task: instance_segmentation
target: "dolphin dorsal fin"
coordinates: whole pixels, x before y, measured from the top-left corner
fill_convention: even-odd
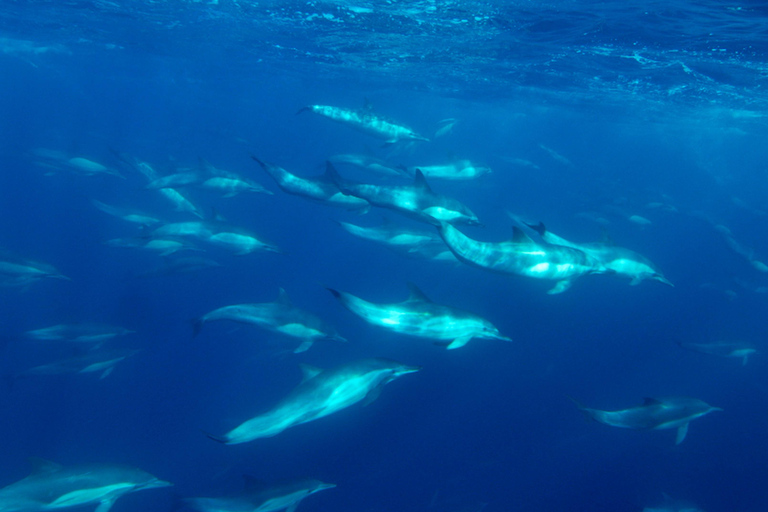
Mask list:
[[[307,381],[313,378],[319,374],[323,371],[322,369],[314,366],[303,363],[299,365],[302,371],[303,375],[302,383]]]
[[[409,282],[407,285],[409,289],[410,294],[408,300],[409,301],[432,302],[418,287],[418,286],[413,283]]]
[[[547,232],[546,226],[541,221],[536,224],[525,223],[528,227],[535,231],[541,236],[543,237]]]
[[[292,306],[293,304],[286,291],[281,287],[280,289],[279,287],[279,292],[278,297],[275,302],[282,305],[287,306]]]
[[[53,473],[59,471],[62,467],[62,465],[42,458],[36,457],[31,457],[27,460],[31,466],[32,470],[32,474],[46,474]]]
[[[423,174],[420,169],[416,169],[414,177],[414,187],[419,188],[427,192],[432,192],[432,191]]]
[[[247,491],[257,491],[262,490],[267,488],[268,486],[265,482],[251,475],[243,474],[243,479],[244,489]]]
[[[534,242],[523,230],[516,226],[513,226],[513,231],[512,242],[520,244],[533,244]]]
[[[661,401],[657,399],[648,397],[644,397],[643,402],[643,406],[660,405]]]

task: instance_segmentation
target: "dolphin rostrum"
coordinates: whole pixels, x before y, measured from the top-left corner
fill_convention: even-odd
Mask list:
[[[352,127],[365,133],[384,140],[388,144],[393,144],[402,141],[429,141],[429,139],[422,136],[408,128],[388,120],[372,112],[370,108],[360,110],[356,110],[324,105],[310,105],[300,109],[297,114],[305,111],[309,111],[335,121]]]
[[[240,304],[222,307],[205,314],[194,322],[194,336],[198,334],[205,323],[217,320],[230,320],[253,325],[294,338],[303,340],[295,352],[302,352],[310,348],[314,341],[325,339],[329,340],[346,341],[330,326],[316,316],[294,306],[285,291],[281,287],[277,301],[261,303]]]
[[[462,347],[473,338],[493,339],[511,341],[511,339],[500,334],[497,328],[488,321],[474,314],[432,302],[416,285],[409,283],[410,295],[406,301],[393,304],[373,304],[348,293],[328,289],[343,306],[372,325],[377,325],[401,334],[437,340],[438,344],[445,345],[448,350]]]
[[[438,229],[441,236],[449,248],[460,261],[482,269],[507,274],[520,275],[534,278],[556,280],[556,286],[547,292],[553,294],[561,293],[570,287],[575,278],[587,274],[610,272],[593,257],[578,249],[564,246],[536,242],[515,226],[512,240],[494,243],[477,241],[466,236],[453,226],[443,222]]]
[[[678,345],[682,348],[693,351],[720,357],[733,358],[742,358],[742,365],[746,365],[750,356],[758,352],[756,348],[749,343],[741,342],[724,342],[706,343],[678,342]]]
[[[190,498],[185,500],[192,508],[200,512],[270,512],[284,510],[288,512],[294,512],[302,500],[310,495],[323,490],[334,488],[335,484],[326,483],[312,479],[306,479],[275,485],[267,485],[262,482],[244,474],[245,486],[243,492],[229,497],[207,498]]]
[[[289,395],[268,411],[249,420],[222,436],[207,435],[213,439],[226,444],[238,444],[261,438],[275,436],[288,428],[318,419],[348,407],[363,400],[369,403],[377,398],[383,386],[401,376],[419,371],[419,367],[407,366],[392,360],[373,358],[361,360],[330,370],[325,370],[303,365],[304,380]]]
[[[384,185],[356,183],[342,179],[331,163],[327,161],[327,168],[326,175],[330,177],[344,194],[365,200],[372,205],[396,211],[413,219],[437,225],[441,222],[461,223],[472,225],[479,225],[480,223],[476,215],[466,206],[457,200],[433,192],[420,171],[416,170],[413,185]]]
[[[0,509],[4,512],[40,512],[92,505],[96,505],[95,512],[108,512],[118,498],[126,494],[145,489],[164,487],[172,485],[136,468],[111,464],[64,467],[58,464],[40,459],[32,459],[33,472],[26,478],[0,489]]]
[[[670,429],[677,429],[676,444],[680,444],[685,439],[690,421],[694,420],[714,411],[723,411],[718,407],[714,407],[698,399],[683,397],[671,397],[661,399],[645,398],[642,405],[616,411],[606,411],[588,408],[571,398],[580,410],[589,417],[601,423],[611,426],[623,428],[655,430]]]

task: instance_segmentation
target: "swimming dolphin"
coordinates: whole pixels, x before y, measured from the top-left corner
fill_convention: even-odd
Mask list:
[[[365,400],[368,404],[377,398],[384,385],[404,375],[418,371],[419,367],[407,366],[392,360],[373,358],[361,360],[341,366],[331,370],[323,370],[306,365],[302,365],[304,380],[285,398],[274,407],[266,412],[249,420],[222,436],[208,435],[213,439],[226,444],[238,444],[261,438],[274,436],[288,428],[318,419]]]
[[[199,170],[188,170],[157,178],[149,183],[146,188],[149,189],[178,188],[190,186],[223,193],[225,198],[232,197],[242,192],[252,192],[272,195],[272,192],[266,189],[260,184],[234,173],[216,168],[201,157]]]
[[[218,221],[186,221],[163,224],[152,232],[152,237],[159,238],[177,237],[192,238],[232,251],[237,255],[244,255],[259,251],[282,253],[281,248],[260,239],[253,232]]]
[[[513,240],[495,243],[473,240],[448,223],[440,223],[439,233],[449,248],[460,261],[482,269],[507,274],[520,275],[540,279],[557,280],[556,286],[546,293],[553,294],[560,293],[570,288],[574,279],[585,274],[605,273],[609,271],[594,258],[580,250],[564,246],[535,242],[518,228],[513,227]]]
[[[607,269],[617,274],[626,276],[631,279],[630,285],[634,286],[645,280],[654,280],[670,286],[674,286],[649,259],[634,251],[608,243],[591,243],[577,244],[569,241],[548,231],[542,222],[536,225],[526,224],[537,232],[546,243],[570,247],[580,250],[593,257]]]
[[[194,322],[194,337],[198,334],[205,323],[217,320],[229,320],[253,325],[294,338],[303,340],[295,352],[302,352],[310,348],[314,341],[326,339],[328,340],[345,341],[334,329],[315,315],[295,307],[284,290],[280,288],[278,299],[273,302],[231,305],[216,309],[202,316]]]
[[[665,493],[663,494],[664,500],[660,506],[654,507],[645,507],[642,512],[705,512],[694,504],[686,501],[676,500],[673,499]]]
[[[360,209],[366,212],[370,205],[365,200],[342,193],[327,173],[318,177],[304,178],[293,174],[278,166],[264,162],[253,156],[251,157],[275,180],[280,189],[287,193],[303,197],[332,206],[339,206],[350,209]]]
[[[160,223],[160,219],[156,218],[151,215],[135,211],[117,207],[103,203],[94,199],[91,201],[94,206],[103,212],[126,221],[144,226],[149,226]]]
[[[71,157],[62,152],[40,148],[33,152],[33,162],[37,165],[57,171],[69,171],[87,176],[92,176],[100,174],[104,174],[116,176],[124,179],[124,176],[117,170],[83,157]]]
[[[340,154],[328,158],[334,165],[344,164],[354,166],[363,170],[386,176],[401,176],[404,174],[402,169],[394,166],[383,160],[367,154]]]
[[[31,284],[46,278],[60,279],[65,280],[71,280],[69,277],[62,275],[59,271],[49,264],[19,258],[5,251],[0,250],[0,286],[17,287],[23,287]]]
[[[388,222],[380,226],[374,227],[366,227],[353,224],[346,222],[339,221],[338,223],[344,230],[357,237],[373,241],[389,246],[395,246],[414,247],[434,241],[437,237],[433,232],[422,230],[417,230],[392,224]]]
[[[300,109],[297,114],[305,111],[309,111],[340,123],[345,124],[365,133],[384,140],[388,144],[393,144],[402,141],[430,141],[407,127],[395,123],[373,113],[370,108],[359,110],[347,109],[338,107],[321,105],[310,105]]]
[[[270,486],[244,474],[245,486],[244,491],[232,497],[210,498],[190,498],[185,500],[192,508],[201,512],[270,512],[282,510],[289,512],[294,512],[303,499],[317,492],[336,487],[335,484],[326,483],[312,479],[307,479]]]
[[[410,295],[406,301],[393,304],[374,304],[347,293],[328,288],[343,306],[372,325],[377,325],[401,334],[437,340],[437,344],[443,345],[448,349],[455,349],[463,346],[473,338],[511,341],[511,339],[501,335],[496,327],[483,318],[471,313],[432,302],[416,285],[409,283]]]
[[[460,180],[471,180],[492,172],[490,168],[486,166],[479,166],[468,160],[458,160],[449,164],[440,165],[404,167],[404,172],[413,177],[418,169],[424,176],[431,179]]]
[[[327,174],[344,194],[365,200],[372,205],[393,210],[414,219],[436,225],[443,221],[447,222],[474,225],[480,225],[479,220],[471,210],[459,201],[433,192],[420,171],[416,171],[413,185],[379,185],[350,182],[341,178],[331,163],[327,162]]]
[[[25,337],[31,340],[38,341],[56,341],[86,344],[99,345],[111,339],[133,333],[135,332],[122,327],[102,324],[84,323],[78,324],[59,324],[44,328],[32,330],[25,332]]]
[[[154,238],[139,237],[137,238],[123,238],[107,240],[104,244],[110,247],[143,249],[144,250],[157,253],[161,256],[167,256],[184,250],[199,251],[203,250],[194,245],[186,239],[170,237]]]
[[[114,349],[95,352],[89,352],[50,363],[33,367],[11,376],[15,380],[26,377],[46,375],[81,374],[92,373],[100,373],[99,379],[103,379],[111,374],[117,364],[139,352],[137,349]]]
[[[689,350],[720,357],[733,358],[742,358],[742,365],[746,365],[750,356],[758,352],[751,344],[743,342],[726,342],[704,343],[678,342],[678,345],[682,348]]]
[[[669,429],[677,429],[676,445],[681,443],[685,439],[690,421],[694,420],[714,411],[723,411],[718,407],[713,407],[700,400],[686,397],[671,397],[661,399],[645,398],[642,405],[617,411],[606,411],[588,408],[571,398],[580,410],[588,416],[601,423],[611,426],[623,428],[656,430]]]
[[[35,459],[31,461],[34,467],[32,473],[24,479],[0,489],[0,510],[4,512],[40,512],[92,505],[96,505],[95,512],[108,512],[117,500],[123,495],[145,489],[165,487],[172,485],[136,468],[110,464],[65,467],[49,461]]]

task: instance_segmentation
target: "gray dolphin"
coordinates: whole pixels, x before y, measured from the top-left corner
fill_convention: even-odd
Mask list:
[[[642,512],[705,512],[696,505],[687,501],[677,500],[673,499],[665,493],[663,495],[664,500],[662,504],[656,507],[645,507]]]
[[[294,306],[285,291],[281,287],[276,301],[264,303],[240,304],[222,307],[205,314],[194,322],[194,337],[198,334],[205,323],[217,320],[229,320],[253,325],[294,338],[303,340],[295,352],[302,352],[310,348],[314,341],[326,339],[328,340],[345,341],[333,328],[316,316]]]
[[[127,222],[135,223],[144,226],[149,226],[160,223],[160,219],[145,213],[118,207],[106,204],[97,200],[93,199],[92,204],[101,211],[121,219]]]
[[[386,176],[403,176],[403,170],[390,164],[386,161],[371,155],[365,154],[339,154],[328,158],[335,165],[344,164],[352,166],[374,173]]]
[[[190,498],[185,500],[192,508],[201,512],[270,512],[282,510],[289,512],[294,512],[302,500],[314,493],[336,487],[335,484],[326,483],[312,479],[306,479],[274,485],[268,485],[244,474],[245,486],[244,491],[234,496],[214,498]]]
[[[690,421],[701,417],[714,411],[723,411],[718,407],[714,407],[698,399],[683,397],[670,397],[661,399],[645,398],[642,405],[616,411],[606,411],[588,408],[571,398],[580,410],[589,417],[601,423],[611,426],[623,428],[656,430],[669,429],[677,429],[676,444],[680,444],[685,439]]]
[[[247,421],[221,437],[207,434],[213,439],[226,444],[238,444],[261,438],[274,436],[288,428],[318,419],[336,412],[363,400],[370,404],[379,395],[383,386],[401,376],[418,371],[419,367],[407,366],[392,360],[374,358],[361,360],[326,371],[302,364],[304,379],[289,395],[268,411]]]
[[[110,375],[117,364],[139,352],[137,349],[113,349],[90,352],[30,368],[13,375],[14,380],[26,377],[46,375],[100,373],[100,380]]]
[[[136,468],[110,464],[65,467],[49,461],[35,459],[31,461],[34,466],[33,472],[26,478],[0,489],[0,509],[4,512],[40,512],[92,505],[96,505],[95,512],[108,512],[117,500],[123,495],[145,489],[164,487],[172,485]]]
[[[448,164],[424,166],[415,166],[403,168],[409,176],[415,176],[416,170],[421,171],[424,176],[431,179],[458,180],[472,180],[492,172],[490,167],[474,164],[469,160],[464,159],[457,160]]]
[[[261,251],[281,253],[283,252],[280,248],[259,238],[256,234],[242,228],[232,226],[220,221],[204,221],[196,220],[163,224],[152,232],[152,237],[166,239],[175,237],[192,238],[232,251],[237,255],[243,255]]]
[[[757,349],[751,344],[744,342],[726,342],[704,343],[678,342],[678,345],[682,348],[693,351],[725,358],[738,358],[742,359],[742,365],[746,365],[749,357],[757,353]]]
[[[385,144],[392,144],[402,141],[429,141],[429,139],[418,134],[411,129],[393,122],[372,112],[370,108],[362,109],[348,109],[339,107],[322,105],[310,105],[300,109],[297,114],[305,111],[309,111],[337,122],[354,128],[369,135],[385,140]]]
[[[31,340],[38,341],[56,341],[98,345],[103,343],[108,340],[135,332],[122,327],[102,324],[86,323],[80,323],[78,324],[59,324],[49,327],[32,330],[25,332],[25,337]]]
[[[372,205],[396,211],[413,219],[437,225],[441,222],[447,222],[474,225],[480,224],[476,215],[466,206],[457,200],[433,192],[420,171],[416,171],[413,185],[381,185],[350,182],[341,178],[331,163],[327,161],[327,168],[326,175],[330,176],[342,193],[365,200]]]
[[[617,274],[626,276],[631,279],[630,285],[634,286],[645,280],[653,280],[661,282],[670,286],[674,286],[649,259],[638,253],[629,249],[615,246],[611,243],[590,243],[576,244],[554,234],[547,230],[542,222],[536,225],[526,224],[537,232],[546,243],[575,248],[584,252],[598,260],[606,269],[613,271]]]
[[[439,261],[447,261],[458,264],[458,261],[438,235],[433,232],[422,230],[416,230],[387,222],[381,226],[373,227],[366,227],[339,221],[339,225],[348,232],[358,237],[376,242],[407,256]]]
[[[520,275],[540,279],[557,280],[556,286],[547,292],[551,294],[561,293],[570,287],[574,279],[585,274],[605,273],[610,272],[593,257],[580,250],[571,247],[535,242],[518,228],[514,227],[512,240],[492,243],[473,240],[448,223],[442,223],[438,229],[441,236],[449,248],[460,261],[482,269],[507,274]]]
[[[72,157],[60,151],[39,148],[33,152],[33,161],[36,165],[57,171],[69,171],[78,174],[89,176],[104,174],[116,176],[124,179],[124,177],[119,171],[84,157]]]
[[[445,345],[448,350],[462,347],[473,338],[511,341],[511,339],[500,334],[497,328],[487,320],[474,314],[432,302],[416,285],[409,283],[410,295],[406,301],[393,304],[373,304],[348,293],[328,289],[340,301],[343,306],[372,325],[377,325],[401,334],[437,340],[438,344]]]
[[[327,173],[321,176],[305,178],[295,175],[278,166],[264,162],[253,156],[251,157],[273,178],[281,190],[287,193],[307,198],[324,204],[352,209],[360,209],[366,212],[370,205],[365,200],[342,193]]]
[[[67,280],[71,280],[69,277],[62,275],[59,271],[49,264],[19,258],[6,251],[0,250],[0,286],[17,287],[23,287],[47,278]]]

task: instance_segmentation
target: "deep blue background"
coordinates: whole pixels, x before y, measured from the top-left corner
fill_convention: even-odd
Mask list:
[[[636,511],[659,502],[662,492],[694,501],[707,511],[766,511],[768,388],[764,350],[747,365],[679,350],[676,341],[746,340],[764,348],[766,297],[752,289],[768,284],[699,214],[731,228],[735,238],[768,261],[765,223],[767,132],[764,121],[730,114],[738,105],[670,104],[670,115],[645,115],[642,102],[602,111],[563,96],[559,102],[527,92],[524,98],[434,94],[386,82],[356,86],[355,80],[284,72],[263,62],[251,72],[191,53],[183,59],[130,47],[119,50],[36,54],[0,53],[0,247],[54,265],[73,281],[42,281],[26,290],[0,289],[0,328],[5,341],[4,372],[19,371],[45,354],[15,339],[24,330],[77,321],[110,323],[136,330],[124,343],[144,349],[102,381],[88,375],[30,379],[0,393],[1,485],[26,475],[25,457],[40,456],[67,464],[95,461],[129,463],[175,483],[174,490],[139,493],[120,500],[113,510],[169,510],[173,496],[214,495],[237,491],[244,471],[268,479],[312,476],[339,486],[306,500],[301,510],[418,511],[537,510]],[[362,217],[283,194],[250,160],[251,153],[302,175],[320,174],[325,158],[341,152],[379,151],[379,142],[319,117],[293,114],[307,103],[360,107],[367,98],[378,111],[431,136],[442,118],[460,119],[452,134],[392,158],[408,165],[461,157],[488,164],[495,172],[473,183],[432,182],[432,188],[469,204],[487,227],[462,229],[475,238],[498,241],[511,235],[507,210],[546,222],[554,232],[574,241],[599,240],[602,229],[579,213],[600,212],[614,241],[650,257],[676,287],[646,281],[635,288],[612,276],[583,277],[564,295],[546,295],[551,283],[498,276],[467,267],[407,259],[341,231],[333,219],[374,225],[384,217],[375,210]],[[91,198],[183,219],[144,186],[143,177],[47,175],[28,157],[35,148],[50,148],[116,166],[111,147],[151,163],[162,173],[201,158],[264,183],[275,195],[244,195],[229,199],[192,192],[197,203],[281,246],[287,255],[267,253],[237,257],[209,250],[224,267],[193,274],[141,279],[135,275],[159,265],[160,257],[101,245],[107,239],[135,235],[135,228],[93,208]],[[300,381],[299,362],[328,367],[371,355],[390,357],[425,369],[388,385],[378,401],[245,445],[223,446],[212,442],[199,431],[224,432],[269,407]],[[342,309],[322,287],[332,286],[380,303],[405,299],[408,280],[418,284],[432,300],[482,314],[516,342],[475,341],[455,352],[377,330]],[[350,344],[317,344],[306,354],[292,355],[293,344],[258,330],[213,323],[192,340],[190,320],[226,304],[272,301],[284,287],[297,305],[328,319]],[[674,432],[635,432],[585,422],[566,394],[597,408],[618,409],[639,403],[644,396],[690,395],[725,409],[692,423],[686,442],[674,447]],[[642,229],[625,219],[634,213],[649,218],[653,224]],[[658,201],[676,207],[676,212],[646,209],[645,204]],[[572,163],[557,162],[540,145],[552,148]],[[538,169],[510,163],[516,158],[532,161]]]

